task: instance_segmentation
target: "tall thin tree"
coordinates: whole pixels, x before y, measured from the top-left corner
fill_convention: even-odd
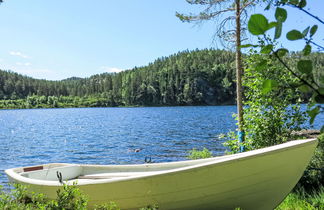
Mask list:
[[[246,29],[241,27],[241,22],[245,23],[246,12],[248,7],[253,6],[258,0],[186,0],[189,4],[205,6],[204,10],[198,14],[193,14],[185,15],[180,13],[176,13],[177,17],[184,22],[197,22],[199,23],[206,20],[216,20],[218,24],[216,32],[216,36],[222,40],[223,45],[229,47],[230,45],[235,43],[236,61],[236,75],[237,83],[236,81],[237,99],[238,125],[238,136],[241,147],[242,152],[244,148],[241,143],[244,142],[244,132],[243,125],[244,127],[243,110],[243,104],[242,102],[243,98],[242,81],[241,77],[243,73],[241,47],[242,33]]]

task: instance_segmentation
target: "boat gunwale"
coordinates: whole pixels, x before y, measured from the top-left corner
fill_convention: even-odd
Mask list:
[[[137,175],[126,177],[115,178],[109,179],[83,180],[79,184],[77,181],[77,186],[109,183],[130,181],[130,180],[142,178],[144,179],[148,177],[158,176],[196,169],[203,167],[211,167],[216,164],[221,165],[225,164],[230,161],[240,161],[247,160],[252,158],[261,156],[270,155],[274,153],[281,152],[292,148],[296,148],[303,147],[310,144],[317,144],[317,139],[313,138],[311,139],[293,140],[285,143],[264,148],[259,149],[236,154],[222,156],[203,159],[195,160],[191,160],[179,161],[163,163],[139,164],[119,165],[104,165],[82,164],[55,163],[45,164],[42,166],[61,165],[62,167],[71,166],[105,168],[110,167],[119,168],[136,167],[140,168],[151,167],[157,167],[167,165],[180,165],[186,163],[192,163],[192,165],[174,168],[174,169],[151,171],[147,174]],[[63,186],[59,181],[49,181],[37,179],[27,178],[16,172],[26,167],[19,167],[5,170],[5,173],[12,179],[16,181],[21,183],[30,185],[53,186]],[[76,180],[69,180],[63,182],[69,185],[73,184]],[[157,172],[153,174],[152,172]]]

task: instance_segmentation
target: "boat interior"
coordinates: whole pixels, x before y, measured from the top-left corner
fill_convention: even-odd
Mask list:
[[[215,160],[215,158],[211,158],[209,159],[205,159],[189,161],[184,161],[165,163],[142,164],[136,165],[88,165],[66,164],[55,163],[29,167],[20,168],[16,168],[14,171],[21,176],[27,178],[35,180],[50,181],[63,181],[83,183],[87,180],[119,179],[124,178],[136,177],[143,176],[150,176],[162,173],[163,172],[170,172],[175,169],[180,169],[189,167],[204,163],[210,162],[211,160]]]

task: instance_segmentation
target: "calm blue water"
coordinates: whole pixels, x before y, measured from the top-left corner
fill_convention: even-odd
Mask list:
[[[188,150],[205,147],[212,151],[214,155],[221,155],[224,151],[221,141],[216,137],[221,133],[225,133],[236,128],[232,115],[236,110],[236,106],[209,106],[207,107],[163,107],[129,108],[91,108],[57,109],[0,110],[0,140],[1,144],[0,155],[0,184],[6,183],[7,179],[3,172],[4,169],[21,166],[26,166],[54,162],[101,164],[143,163],[146,156],[151,157],[153,162],[158,162],[182,160],[188,155]],[[324,115],[320,116],[316,123],[324,122]],[[133,151],[140,148],[140,152]]]

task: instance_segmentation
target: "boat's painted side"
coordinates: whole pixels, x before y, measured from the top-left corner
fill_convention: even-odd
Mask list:
[[[30,190],[43,193],[52,198],[56,198],[56,190],[61,186],[56,177],[56,171],[62,172],[63,180],[69,179],[68,184],[77,181],[80,189],[88,195],[91,205],[105,203],[112,201],[116,202],[122,209],[137,209],[151,204],[158,204],[161,209],[234,209],[238,207],[245,209],[273,209],[280,203],[291,190],[300,178],[311,158],[318,141],[314,139],[298,140],[266,148],[238,154],[199,160],[137,165],[109,165],[105,166],[91,165],[57,164],[9,169],[5,171],[11,181],[30,185]]]

